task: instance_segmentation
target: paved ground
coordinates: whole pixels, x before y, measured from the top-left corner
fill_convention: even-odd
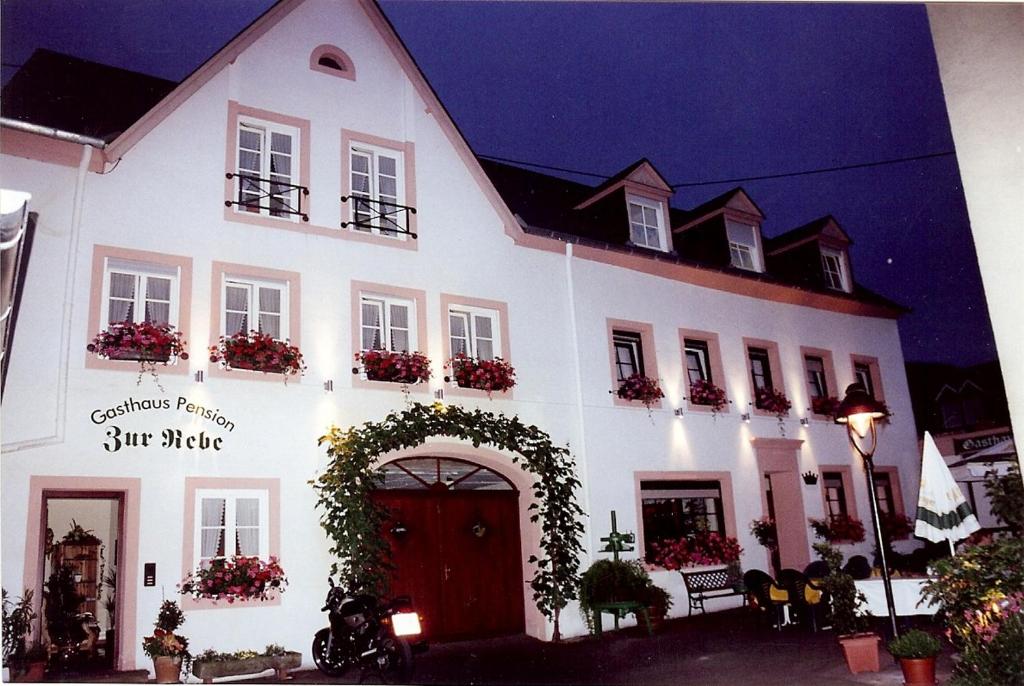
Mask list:
[[[882,647],[880,673],[850,674],[834,635],[830,630],[813,634],[794,626],[779,632],[755,622],[747,610],[736,610],[671,621],[653,637],[646,637],[634,629],[606,633],[602,640],[591,638],[575,639],[556,645],[521,636],[437,645],[417,657],[411,681],[415,684],[532,685],[588,684],[603,685],[629,684],[715,686],[777,685],[782,686],[897,685],[904,683],[900,668]],[[358,672],[334,681],[313,670],[293,673],[295,683],[358,683]],[[939,657],[938,669],[939,683],[947,683],[951,666],[948,654]],[[271,683],[271,679],[259,679],[252,682]]]

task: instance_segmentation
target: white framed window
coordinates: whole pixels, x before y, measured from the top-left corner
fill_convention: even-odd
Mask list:
[[[825,373],[824,361],[822,357],[807,355],[804,359],[810,397],[813,399],[820,398],[827,398],[829,394],[828,386]]]
[[[491,360],[502,355],[498,312],[493,310],[464,306],[451,306],[448,313],[449,320],[450,348],[452,357],[460,353],[481,360]]]
[[[657,250],[665,250],[663,239],[663,233],[662,208],[659,202],[635,196],[628,196],[627,198],[630,226],[630,241],[637,246],[645,247]]]
[[[726,220],[726,229],[730,252],[730,262],[733,267],[752,271],[761,272],[763,269],[757,237],[757,226],[743,224],[730,220]]]
[[[845,264],[845,258],[842,251],[822,247],[821,252],[823,270],[826,286],[832,289],[847,292],[849,291],[849,285],[846,273]]]
[[[112,324],[123,322],[179,325],[179,272],[178,268],[109,258],[105,262],[102,301],[101,326],[104,331]]]
[[[195,505],[194,560],[201,566],[207,566],[211,560],[239,555],[267,559],[269,555],[269,494],[267,490],[255,489],[195,489]]]
[[[711,373],[709,347],[707,341],[686,338],[684,342],[688,381],[691,385],[698,381],[712,382]]]
[[[383,350],[412,352],[417,350],[415,305],[414,301],[388,296],[367,294],[360,296],[360,312],[361,350]]]
[[[404,205],[404,157],[402,152],[359,142],[352,145],[349,151],[350,161],[350,186],[352,199],[350,220],[352,230],[381,235],[403,240],[406,234],[397,232],[403,229],[399,223],[399,206]]]
[[[278,340],[285,340],[289,338],[288,293],[288,284],[283,282],[228,276],[223,279],[222,290],[222,309],[221,324],[223,335],[230,336],[255,330]]]
[[[615,357],[616,381],[621,382],[636,374],[645,375],[643,356],[642,338],[639,333],[615,330],[613,334],[613,346]]]
[[[240,117],[237,132],[237,167],[236,171],[237,211],[295,220],[299,219],[300,199],[297,183],[299,164],[299,131],[295,128],[275,123]]]

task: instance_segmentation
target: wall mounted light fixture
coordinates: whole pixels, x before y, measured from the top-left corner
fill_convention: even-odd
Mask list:
[[[750,423],[751,419],[751,415],[748,411],[748,413],[743,413],[740,415],[740,419],[744,422],[746,423]]]
[[[199,383],[203,383],[205,376],[203,370],[198,370],[200,371],[195,372],[194,377],[195,382]]]
[[[800,419],[800,425],[804,427],[805,427],[809,426],[810,422],[809,418],[805,417],[804,417]]]
[[[679,418],[683,418],[684,414],[684,412],[683,408],[676,408],[674,411],[674,415]]]
[[[435,391],[434,394],[435,399],[439,401],[443,401],[444,399],[444,390],[445,389],[441,388]]]
[[[325,392],[333,392],[334,390],[333,379],[328,379],[323,383],[323,387]]]

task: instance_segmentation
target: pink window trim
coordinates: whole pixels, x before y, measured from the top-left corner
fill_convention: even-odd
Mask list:
[[[848,516],[859,519],[856,496],[855,494],[852,469],[850,465],[819,464],[818,469],[820,477],[821,489],[821,494],[824,516],[828,518],[828,509],[825,491],[824,476],[824,472],[836,472],[840,473],[843,486],[846,506]],[[870,528],[870,522],[865,528],[866,530]],[[895,498],[895,488],[894,490],[894,500]]]
[[[500,358],[512,365],[510,348],[508,304],[502,301],[489,300],[442,293],[441,298],[442,346],[444,358],[442,365],[452,357],[451,348],[449,312],[451,307],[459,305],[497,311],[501,340]],[[469,388],[462,388],[453,382],[445,387],[446,395],[476,398],[487,398],[487,393],[481,390]],[[514,388],[504,392],[492,393],[492,398],[511,400],[514,396]],[[451,370],[445,370],[446,374]]]
[[[721,486],[723,517],[725,525],[725,535],[736,538],[737,534],[734,497],[733,492],[732,477],[730,472],[703,471],[641,471],[634,473],[634,494],[636,506],[636,513],[637,549],[641,555],[646,548],[643,521],[641,481],[674,480],[718,481]]]
[[[352,368],[358,367],[358,363],[355,359],[355,354],[361,351],[361,298],[362,294],[390,296],[414,302],[415,306],[417,345],[418,351],[430,358],[427,347],[426,303],[426,291],[402,287],[353,280],[351,284],[352,324],[351,352]],[[352,374],[352,388],[383,390],[400,390],[403,384],[363,379],[360,374]],[[409,391],[415,393],[430,393],[430,383],[418,383],[407,387]],[[432,373],[436,379],[439,366],[436,360],[431,360]]]
[[[785,388],[784,379],[778,345],[776,342],[764,339],[756,339],[743,337],[745,370],[750,398],[750,408],[753,415],[775,417],[773,413],[757,408],[755,403],[756,393],[750,369],[749,348],[754,347],[765,348],[768,352],[771,375],[774,389],[785,394],[792,404],[793,399]],[[791,407],[789,416],[793,416],[797,408]]]
[[[210,325],[210,346],[216,346],[222,333],[221,327],[222,289],[224,278],[228,276],[285,282],[288,284],[288,312],[289,340],[291,344],[300,348],[300,302],[300,274],[296,272],[214,261],[212,267]],[[228,370],[221,368],[220,363],[210,362],[209,377],[243,380],[271,381],[281,383],[282,379],[280,374],[266,373],[244,370]],[[301,383],[302,376],[293,376],[289,383]]]
[[[404,204],[416,208],[415,160],[415,144],[410,141],[400,141],[342,128],[341,137],[341,196],[351,196],[351,148],[354,143],[361,143],[402,153],[403,157]],[[347,226],[338,233],[339,237],[353,241],[417,251],[420,238],[412,239],[410,235],[402,239],[389,238],[375,234],[357,231]],[[418,219],[416,214],[409,213],[408,227],[411,232],[418,233]],[[346,221],[350,214],[351,203],[341,203],[341,221]]]
[[[352,81],[356,81],[356,72],[354,63],[346,52],[335,46],[328,44],[321,44],[312,51],[310,58],[310,69],[322,73]],[[334,59],[342,67],[342,71],[318,64],[320,59],[325,56]]]
[[[659,381],[656,353],[654,342],[653,325],[647,323],[607,318],[606,322],[609,351],[610,377],[612,383],[611,396],[615,407],[644,407],[639,401],[631,401],[620,398],[617,394],[618,387],[616,362],[613,335],[613,331],[623,331],[640,335],[644,361],[644,370],[645,376]],[[651,405],[652,408],[662,408],[664,397]]]
[[[280,558],[280,480],[275,478],[203,477],[185,477],[185,515],[184,520],[181,577],[183,578],[195,568],[196,562],[194,555],[196,520],[195,503],[196,491],[205,489],[216,490],[264,490],[268,492],[269,555]],[[239,601],[230,604],[225,601],[216,602],[206,599],[196,599],[190,596],[182,596],[181,603],[182,610],[199,610],[273,606],[281,604],[280,595],[275,595],[266,601],[253,600]]]
[[[811,407],[811,402],[807,376],[806,357],[811,356],[822,358],[826,382],[828,389],[828,395],[842,400],[843,395],[837,385],[832,351],[825,349],[800,346],[800,352],[805,392],[807,399],[807,413],[814,419],[828,422],[832,422],[833,418],[829,415],[814,413]]]
[[[119,589],[117,611],[120,622],[119,630],[127,639],[118,638],[119,646],[117,665],[118,670],[135,670],[135,646],[138,591],[138,579],[142,577],[139,561],[139,545],[141,490],[141,479],[79,476],[31,476],[29,480],[29,495],[22,588],[35,589],[36,611],[40,610],[44,569],[42,542],[45,529],[42,507],[44,492],[119,492],[124,498],[122,528],[124,535],[122,559],[126,571],[123,575],[123,587]]]
[[[855,365],[860,364],[868,365],[874,389],[875,399],[880,402],[885,403],[885,395],[880,372],[879,362],[877,357],[857,354],[851,354],[851,365],[852,383],[856,381]]]
[[[175,328],[182,332],[190,356],[197,353],[189,337],[191,311],[192,259],[188,257],[102,245],[95,245],[93,249],[92,271],[86,344],[90,343],[99,331],[102,309],[105,305],[102,300],[106,262],[111,258],[152,264],[158,266],[176,268],[178,272],[178,321]],[[85,350],[85,368],[137,372],[140,364],[136,361],[103,359]],[[185,375],[190,370],[187,362],[180,360],[176,363],[158,367],[158,373]]]
[[[310,124],[309,120],[243,105],[233,100],[228,100],[225,167],[226,173],[235,173],[237,169],[237,134],[240,117],[247,117],[296,128],[299,132],[299,164],[297,184],[310,188]],[[299,231],[306,233],[321,233],[326,230],[310,226],[300,219],[278,218],[237,211],[235,206],[224,206],[224,219],[228,221],[260,226]],[[224,201],[235,199],[235,180],[224,177]],[[312,217],[312,194],[302,197],[302,206],[306,214]]]
[[[718,333],[680,328],[678,331],[680,350],[682,358],[682,378],[686,399],[687,411],[711,413],[711,407],[691,403],[689,399],[689,387],[685,346],[685,339],[704,341],[708,347],[709,364],[713,383],[725,391],[727,401],[729,396],[727,386],[724,381],[725,378]],[[731,403],[727,402],[724,408],[718,412],[725,414],[731,412]]]

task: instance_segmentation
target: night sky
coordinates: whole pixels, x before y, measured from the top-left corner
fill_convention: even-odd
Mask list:
[[[951,152],[953,147],[924,7],[919,5],[700,4],[431,2],[383,1],[382,6],[474,150],[480,154],[610,176],[644,156],[674,185],[800,172]],[[682,187],[673,204],[686,209],[741,184],[766,214],[764,234],[771,236],[832,213],[853,240],[854,276],[860,283],[914,310],[899,321],[906,360],[968,364],[996,358],[955,156],[943,155],[926,159],[835,172]],[[273,3],[269,0],[4,0],[2,7],[3,80],[39,46],[174,80],[182,79]],[[569,176],[596,185],[600,177]]]

